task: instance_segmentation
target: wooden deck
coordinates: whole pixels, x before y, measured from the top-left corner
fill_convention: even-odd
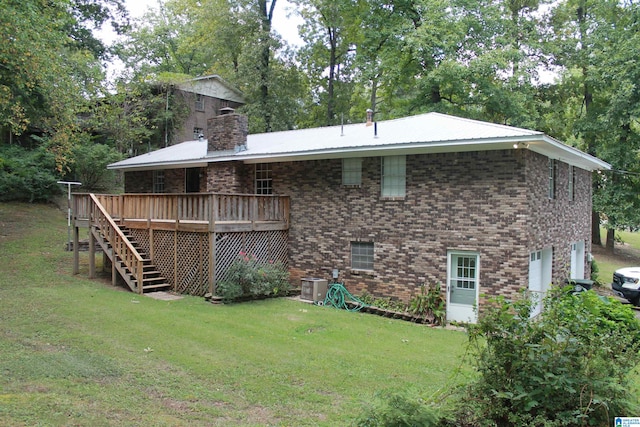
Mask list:
[[[264,257],[286,263],[287,243],[286,237],[289,226],[289,198],[284,196],[271,196],[236,194],[135,194],[113,195],[74,194],[72,200],[74,248],[78,246],[79,228],[87,227],[90,231],[89,248],[89,277],[95,277],[95,249],[97,243],[111,261],[113,283],[119,274],[134,292],[141,293],[170,285],[175,292],[194,287],[201,294],[205,288],[210,292],[214,292],[217,281],[226,273],[226,269],[239,252],[249,250],[248,245],[260,251]],[[74,249],[74,275],[79,272],[79,253]]]
[[[289,229],[289,198],[285,196],[271,196],[236,194],[135,194],[113,195],[94,195],[112,219],[129,228],[163,230],[173,230],[193,232],[232,232],[285,230]],[[91,202],[89,194],[74,194],[72,205],[74,221],[77,227],[89,227]]]

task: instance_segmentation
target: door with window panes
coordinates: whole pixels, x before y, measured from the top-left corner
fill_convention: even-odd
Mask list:
[[[475,322],[477,319],[476,309],[478,294],[479,264],[479,255],[475,253],[465,253],[449,252],[448,257],[447,307],[447,321]]]

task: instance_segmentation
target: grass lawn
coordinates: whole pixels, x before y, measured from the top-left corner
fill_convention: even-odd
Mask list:
[[[622,242],[616,243],[613,254],[609,253],[602,247],[593,246],[592,251],[599,269],[599,280],[606,285],[604,286],[610,289],[610,285],[614,271],[623,267],[640,266],[640,233],[635,233],[624,231],[616,231],[616,235]],[[601,239],[604,246],[606,239],[606,230],[601,229]]]
[[[167,303],[111,287],[108,280],[86,280],[87,258],[83,254],[81,275],[71,276],[72,254],[62,250],[67,237],[65,212],[46,205],[0,204],[0,409],[0,426],[297,426],[348,425],[378,390],[401,389],[427,397],[452,384],[464,382],[470,374],[461,360],[466,341],[466,333],[427,327],[365,314],[345,312],[281,299],[216,307],[195,296]]]

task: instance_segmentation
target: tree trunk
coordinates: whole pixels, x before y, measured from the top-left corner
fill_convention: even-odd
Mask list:
[[[606,250],[611,253],[615,252],[614,251],[615,235],[615,229],[611,228],[610,230],[608,227],[607,231],[606,246]]]
[[[262,47],[260,63],[260,99],[259,104],[261,107],[261,114],[263,114],[264,124],[264,131],[269,133],[272,129],[272,123],[271,110],[269,107],[269,83],[270,55],[271,49],[270,45],[272,22],[276,0],[272,0],[268,9],[266,0],[260,0],[259,4],[261,16],[261,21]]]
[[[371,87],[370,106],[369,108],[373,111],[373,115],[375,118],[375,114],[377,106],[377,97],[378,81],[378,77],[374,77],[371,81],[372,89]]]
[[[329,126],[333,124],[335,113],[334,86],[335,78],[335,71],[337,64],[337,45],[336,34],[337,30],[333,27],[329,27],[328,30],[330,46],[330,57],[329,72],[327,92],[327,121],[326,125]]]
[[[601,236],[600,229],[600,215],[598,211],[592,210],[592,244],[602,246]]]

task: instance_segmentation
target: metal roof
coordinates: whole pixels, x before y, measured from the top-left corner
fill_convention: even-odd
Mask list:
[[[374,125],[356,124],[247,135],[247,150],[239,152],[221,152],[207,153],[207,141],[189,141],[109,165],[109,169],[120,169],[137,170],[180,167],[199,167],[211,162],[238,161],[249,163],[258,163],[353,157],[494,150],[505,149],[528,149],[587,170],[610,169],[610,164],[562,143],[540,132],[451,116],[438,113],[427,113],[403,118],[378,122]]]

